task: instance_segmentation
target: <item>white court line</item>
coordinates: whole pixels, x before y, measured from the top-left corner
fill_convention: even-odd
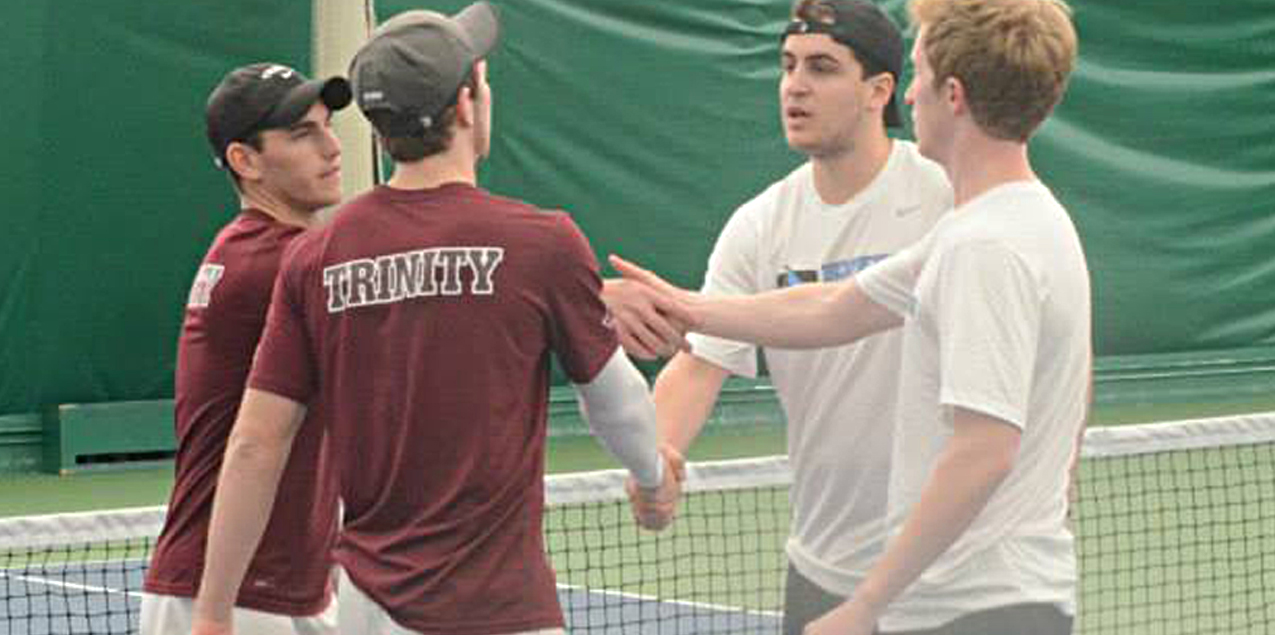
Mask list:
[[[757,610],[710,603],[675,599],[666,599],[643,594],[585,587],[577,585],[558,584],[558,589],[640,601],[675,605],[693,609],[723,613],[751,615],[761,617],[782,618],[782,612]],[[142,593],[114,588],[65,582],[32,576],[13,575],[0,570],[0,577],[24,582],[68,589],[92,592],[125,595],[131,597],[142,598]]]
[[[590,588],[577,585],[557,584],[560,589],[642,601],[676,605],[695,609],[727,613],[751,615],[763,617],[782,618],[782,612],[756,610],[687,600],[665,599],[648,595],[610,590]]]
[[[0,571],[0,577],[13,580],[36,584],[73,590],[123,595],[131,597],[142,598],[142,593],[112,588],[66,582],[32,576],[14,575]]]

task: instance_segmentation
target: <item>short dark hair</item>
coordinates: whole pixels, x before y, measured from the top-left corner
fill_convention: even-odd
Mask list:
[[[479,90],[476,76],[471,70],[448,106],[440,113],[432,118],[431,124],[418,134],[409,136],[382,137],[383,146],[392,159],[397,162],[415,162],[446,151],[451,145],[454,134],[454,126],[456,115],[456,105],[460,91],[467,87],[475,93]]]
[[[792,6],[791,17],[805,22],[816,23],[820,22],[827,23],[835,22],[837,15],[835,8],[829,0],[795,0]],[[861,79],[866,79],[890,71],[885,65],[865,55],[861,55],[852,47],[842,43],[861,66]]]

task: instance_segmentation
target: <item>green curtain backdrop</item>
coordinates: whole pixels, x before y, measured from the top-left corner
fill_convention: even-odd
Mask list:
[[[153,398],[171,395],[176,337],[188,284],[208,241],[238,206],[226,179],[212,167],[203,131],[203,104],[209,90],[232,65],[261,58],[280,58],[308,66],[309,9],[299,3],[248,1],[148,3],[135,2],[67,3],[35,0],[9,6],[0,31],[20,80],[6,87],[6,134],[19,137],[1,157],[7,230],[0,235],[0,408],[0,413],[27,412],[47,404]]]
[[[210,237],[234,214],[235,200],[224,177],[211,166],[203,134],[202,107],[209,88],[234,65],[268,59],[309,66],[308,3],[236,0],[213,3],[89,3],[67,15],[64,3],[33,0],[10,7],[0,33],[10,45],[2,190],[7,219],[0,241],[0,414],[32,411],[46,404],[163,398],[171,395],[175,340],[189,280]],[[1275,45],[1275,0],[1239,0],[1220,4],[1085,0],[1073,2],[1082,56],[1067,99],[1034,144],[1035,165],[1071,210],[1083,235],[1094,279],[1096,344],[1103,356],[1275,345]],[[681,284],[698,284],[716,233],[732,209],[802,160],[784,147],[777,114],[778,37],[788,9],[788,0],[496,0],[504,17],[505,41],[491,60],[497,138],[481,179],[491,190],[573,213],[601,256],[615,251],[650,265]],[[381,19],[422,3],[379,1]],[[450,0],[427,5],[450,13],[467,3]],[[904,2],[892,0],[883,4],[902,22]]]
[[[18,3],[6,12],[6,19],[0,25],[0,36],[6,44],[3,67],[10,82],[10,95],[16,86],[26,91],[23,99],[8,99],[4,113],[4,125],[0,126],[0,193],[4,221],[0,233],[0,414],[25,410],[38,403],[40,396],[30,368],[36,352],[32,339],[36,334],[32,302],[38,258],[37,234],[39,219],[41,136],[41,91],[44,69],[43,33],[47,30],[45,2]]]

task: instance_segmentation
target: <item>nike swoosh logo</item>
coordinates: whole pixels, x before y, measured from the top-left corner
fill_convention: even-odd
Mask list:
[[[909,215],[921,209],[921,205],[912,205],[912,206],[896,209],[895,212],[896,218],[901,218]]]

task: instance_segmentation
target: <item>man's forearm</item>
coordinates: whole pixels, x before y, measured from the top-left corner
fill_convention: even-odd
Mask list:
[[[202,616],[219,621],[229,618],[240,584],[267,524],[281,472],[286,461],[287,448],[280,457],[277,451],[231,440],[218,483],[201,587],[199,612]]]
[[[651,400],[645,379],[629,360],[622,349],[617,348],[610,359],[590,382],[575,385],[579,398],[582,413],[594,434],[613,456],[624,465],[642,486],[648,488],[658,487],[663,480],[663,463],[660,456],[655,407]]]
[[[903,323],[900,318],[868,297],[853,279],[841,282],[809,284],[747,296],[718,297],[700,296],[694,303],[694,330],[723,338],[749,342],[764,346],[795,349],[824,347],[846,344]]]
[[[958,419],[957,430],[944,449],[920,499],[908,516],[900,533],[890,543],[885,553],[871,570],[851,601],[862,603],[867,613],[876,616],[958,539],[981,512],[999,485],[1011,471],[1019,440],[1019,431],[1008,424],[983,416],[976,429],[961,429],[962,424]]]
[[[729,373],[716,365],[687,353],[681,352],[674,356],[660,373],[654,384],[653,394],[661,439],[684,456],[711,414],[720,393],[721,388]]]
[[[609,261],[624,277],[648,286],[657,292],[652,299],[659,311],[684,324],[691,330],[728,339],[781,348],[815,348],[849,343],[903,323],[901,317],[871,299],[854,279],[836,283],[809,284],[747,296],[708,296],[687,291],[670,284],[652,272],[613,255]]]
[[[289,454],[295,428],[303,414],[303,408],[289,406],[279,397],[265,395],[266,400],[278,402],[263,405],[275,412],[288,411],[290,420],[279,422],[269,420],[270,411],[262,412],[261,392],[246,398],[228,445],[218,482],[205,558],[205,564],[196,610],[196,619],[228,624],[240,585],[270,517],[277,487]],[[284,427],[283,434],[277,436],[271,426]],[[272,434],[255,434],[259,430],[268,430]]]

